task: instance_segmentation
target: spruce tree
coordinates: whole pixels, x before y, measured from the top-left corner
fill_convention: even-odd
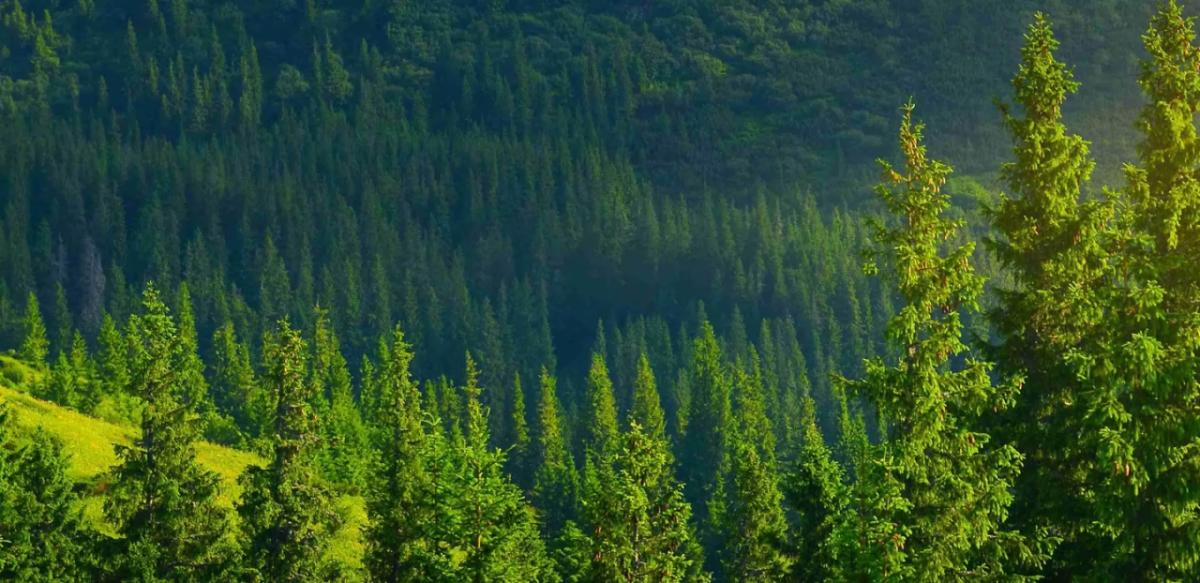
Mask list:
[[[532,483],[532,472],[530,466],[531,442],[526,411],[524,390],[519,373],[514,373],[512,392],[510,435],[507,443],[509,460],[508,469],[515,482],[522,485],[523,490],[528,490]]]
[[[338,522],[331,494],[319,476],[316,460],[320,435],[310,402],[314,391],[319,386],[308,381],[307,347],[299,333],[283,320],[266,345],[264,381],[271,393],[274,407],[271,434],[272,456],[267,467],[249,467],[239,480],[244,489],[238,507],[245,543],[246,566],[259,576],[272,581],[306,581],[328,579],[334,575],[334,567],[327,557],[330,537]]]
[[[126,393],[129,389],[129,372],[126,354],[126,343],[113,318],[106,313],[102,319],[98,338],[99,348],[97,356],[100,379],[103,385],[102,394],[110,397]]]
[[[776,459],[774,431],[767,415],[758,358],[753,355],[751,373],[737,367],[734,373],[734,384],[738,388],[735,432],[731,435],[730,468],[730,488],[724,527],[722,561],[723,575],[731,580],[744,581],[780,581],[791,571],[793,560],[786,552],[788,527],[784,513]]]
[[[703,554],[696,539],[691,519],[691,508],[684,498],[682,486],[675,477],[673,456],[663,430],[663,415],[660,399],[648,360],[643,353],[639,360],[634,390],[634,403],[627,429],[619,435],[616,447],[606,461],[603,478],[592,487],[589,504],[603,511],[591,514],[593,554],[589,577],[595,581],[645,582],[658,581],[704,581],[709,578],[703,569]]]
[[[131,391],[144,401],[139,433],[130,446],[117,445],[118,464],[105,503],[105,512],[120,537],[116,544],[118,553],[108,565],[115,578],[144,581],[211,579],[227,576],[237,545],[227,534],[229,528],[228,512],[216,500],[220,479],[196,463],[194,445],[200,431],[198,414],[188,403],[196,388],[184,385],[190,378],[181,374],[188,360],[173,320],[152,284],[143,293],[143,313],[130,317],[128,335]]]
[[[434,539],[428,536],[436,517],[431,480],[426,473],[427,439],[424,429],[419,390],[409,371],[414,354],[398,326],[392,334],[390,346],[381,351],[384,359],[373,380],[379,394],[375,429],[379,452],[377,471],[367,497],[367,510],[370,522],[365,534],[366,542],[365,564],[373,579],[384,581],[420,581],[432,579],[435,574],[432,563],[437,552]]]
[[[604,356],[594,352],[588,374],[586,387],[587,413],[584,437],[584,449],[596,456],[601,456],[609,452],[614,445],[618,431],[616,404],[612,386]]]
[[[15,581],[46,582],[93,579],[97,574],[91,571],[97,558],[99,538],[84,528],[78,508],[79,498],[67,473],[69,461],[60,442],[39,429],[27,439],[18,439],[13,413],[6,404],[0,403],[0,578]]]
[[[817,424],[814,400],[806,396],[802,401],[801,426],[803,430],[803,442],[785,486],[785,496],[796,517],[793,532],[793,555],[797,558],[792,575],[796,581],[829,581],[834,571],[834,558],[832,535],[837,524],[842,518],[846,492],[844,471],[834,458]]]
[[[586,569],[586,556],[590,545],[576,523],[579,516],[579,477],[568,446],[558,399],[555,377],[543,366],[540,377],[540,394],[537,419],[537,464],[531,494],[532,500],[541,513],[542,532],[559,572],[565,580],[577,580]]]
[[[994,416],[992,424],[999,440],[1014,445],[1026,458],[1017,482],[1010,524],[1034,539],[1062,538],[1063,544],[1048,569],[1065,575],[1094,560],[1097,552],[1093,515],[1090,477],[1091,446],[1084,407],[1076,396],[1089,391],[1089,383],[1078,375],[1066,355],[1095,353],[1090,344],[1107,325],[1099,291],[1109,276],[1106,239],[1113,205],[1083,200],[1081,191],[1090,178],[1094,166],[1086,140],[1069,132],[1062,121],[1062,106],[1079,87],[1069,68],[1054,57],[1059,45],[1047,17],[1037,12],[1025,36],[1021,65],[1012,82],[1022,117],[1001,106],[1006,125],[1012,137],[1014,160],[1003,165],[1000,173],[1010,191],[991,212],[991,222],[1001,237],[987,242],[1012,277],[1012,284],[997,286],[997,304],[988,314],[1001,342],[989,348],[1001,377],[1023,383],[1015,407]]]
[[[24,320],[23,324],[25,335],[20,348],[20,355],[23,360],[38,369],[43,369],[48,365],[49,344],[46,327],[43,321],[37,297],[34,293],[30,292],[27,297]]]
[[[1192,580],[1200,577],[1200,492],[1193,485],[1200,482],[1200,466],[1194,453],[1200,442],[1200,368],[1200,344],[1200,280],[1195,263],[1200,244],[1200,138],[1195,117],[1200,111],[1200,50],[1195,43],[1194,22],[1174,0],[1163,3],[1142,40],[1150,57],[1143,63],[1139,82],[1149,101],[1137,120],[1143,139],[1138,146],[1139,166],[1128,166],[1119,284],[1108,299],[1113,316],[1099,341],[1102,351],[1072,354],[1077,373],[1087,380],[1090,389],[1081,395],[1090,431],[1098,438],[1093,443],[1096,507],[1095,520],[1111,538],[1111,547],[1089,566],[1095,577],[1152,580]]]
[[[689,500],[694,508],[702,531],[709,569],[716,572],[720,566],[716,551],[726,545],[724,524],[728,487],[728,452],[733,424],[731,397],[731,384],[715,333],[710,323],[703,320],[699,336],[693,342],[690,381],[691,397],[681,456],[681,463]]]
[[[979,416],[1006,405],[1007,396],[990,382],[991,365],[970,355],[962,341],[961,312],[976,310],[983,283],[970,266],[973,244],[956,242],[962,223],[945,217],[950,198],[940,190],[952,169],[926,155],[921,125],[913,123],[911,102],[904,107],[899,143],[907,164],[903,174],[882,161],[884,181],[876,191],[899,222],[894,227],[877,226],[875,255],[886,257],[897,291],[906,304],[889,324],[888,337],[899,356],[892,366],[879,359],[867,361],[865,378],[848,384],[858,394],[866,396],[881,416],[882,443],[869,448],[870,455],[856,471],[856,480],[877,480],[882,493],[893,487],[898,496],[873,496],[865,509],[868,516],[886,516],[892,532],[876,532],[856,544],[865,565],[878,567],[870,575],[902,580],[941,580],[975,575],[1000,576],[1005,573],[1007,546],[1021,543],[1019,536],[1002,528],[1012,496],[1011,485],[1020,467],[1021,456],[1010,446],[993,446],[988,435],[979,431]]]
[[[319,464],[323,475],[332,483],[352,491],[358,491],[365,487],[371,455],[368,433],[354,398],[348,365],[342,354],[341,347],[326,310],[317,309],[314,339],[312,381],[316,386],[310,395],[320,416],[321,446],[319,450]]]
[[[489,446],[488,415],[481,402],[481,389],[478,384],[479,373],[468,353],[466,365],[464,439],[455,458],[448,491],[437,494],[454,502],[454,510],[461,518],[458,530],[450,540],[451,547],[457,547],[465,554],[452,580],[477,582],[514,582],[551,580],[555,573],[538,532],[534,511],[526,502],[518,487],[503,475],[504,453]]]

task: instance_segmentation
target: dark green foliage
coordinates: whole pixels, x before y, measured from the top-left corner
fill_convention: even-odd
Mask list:
[[[264,381],[273,401],[269,438],[272,456],[266,468],[250,467],[239,480],[244,490],[238,508],[244,538],[245,568],[270,581],[303,581],[326,580],[333,576],[334,567],[326,557],[330,535],[338,520],[329,490],[319,476],[316,458],[321,445],[317,419],[310,402],[323,385],[310,382],[306,344],[285,320],[266,345]]]
[[[43,431],[35,431],[28,440],[19,439],[14,430],[13,412],[0,403],[0,542],[0,578],[17,581],[47,582],[92,579],[99,538],[84,528],[77,506],[79,498],[66,474],[68,460],[61,444]]]
[[[46,336],[46,329],[42,319],[38,301],[36,295],[31,292],[28,296],[26,303],[25,315],[23,323],[25,335],[20,348],[20,355],[26,361],[37,367],[46,367],[49,351],[49,342]]]
[[[1137,35],[1152,3],[1097,0],[1053,3],[1062,46],[1034,0],[796,2],[612,1],[107,3],[0,0],[0,349],[0,383],[140,431],[116,468],[85,487],[64,479],[60,448],[41,435],[0,435],[0,575],[25,579],[197,580],[596,581],[958,580],[995,579],[1194,580],[1200,563],[1197,493],[1200,207],[1200,54],[1185,10],[1168,0],[1151,23],[1140,81],[1148,102],[1133,126]],[[881,204],[865,197],[869,161],[896,154],[885,119],[895,103],[915,90],[962,177],[929,156],[908,110],[898,146],[908,168],[886,168]],[[194,463],[199,438],[260,453],[268,463],[245,474],[238,529],[214,499],[219,481]],[[365,498],[363,573],[334,569],[335,505],[351,508]],[[73,489],[104,500],[107,523],[81,533]],[[1092,188],[1090,178],[1109,179],[1139,130],[1143,136],[1123,190]],[[854,259],[873,233],[892,277],[868,279]],[[987,106],[1020,56],[1013,102],[998,125]],[[861,217],[882,205],[894,216],[874,232]],[[1013,140],[1011,161],[1000,163],[1005,129]]]
[[[730,581],[777,581],[785,579],[791,570],[794,559],[787,554],[788,525],[784,515],[780,476],[776,462],[775,437],[765,406],[761,372],[756,353],[753,357],[751,372],[738,367],[734,372],[734,382],[737,392],[736,424],[730,439],[729,465],[730,473],[727,509],[724,517],[725,547],[721,553],[723,573]]]
[[[215,501],[219,478],[196,464],[193,444],[200,431],[198,414],[188,400],[197,390],[184,384],[195,379],[186,375],[188,358],[173,319],[152,285],[143,294],[143,312],[131,317],[127,336],[131,391],[144,401],[139,434],[131,446],[117,446],[119,461],[105,506],[106,515],[118,529],[117,553],[105,565],[117,579],[145,581],[220,578],[231,568],[235,547],[229,536],[228,512]]]

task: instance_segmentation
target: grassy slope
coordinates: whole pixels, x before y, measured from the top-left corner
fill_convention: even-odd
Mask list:
[[[111,534],[111,527],[105,523],[102,508],[101,486],[107,479],[108,472],[117,462],[114,445],[131,443],[136,429],[107,422],[34,397],[10,386],[18,379],[29,381],[39,375],[22,363],[0,354],[0,400],[12,406],[17,424],[30,429],[41,428],[61,440],[70,456],[70,476],[76,481],[91,486],[82,511],[100,530]],[[200,441],[196,447],[197,457],[202,466],[218,474],[222,478],[221,502],[232,507],[240,493],[237,478],[247,466],[265,463],[261,457],[251,453]],[[338,509],[346,519],[343,528],[336,533],[331,555],[354,572],[360,571],[362,550],[360,530],[366,519],[361,497],[346,496],[338,501]]]

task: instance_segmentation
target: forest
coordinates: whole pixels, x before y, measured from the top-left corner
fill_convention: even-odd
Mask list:
[[[1200,50],[1192,5],[1114,0],[424,0],[0,0],[0,581],[758,582],[797,581],[1200,581]]]

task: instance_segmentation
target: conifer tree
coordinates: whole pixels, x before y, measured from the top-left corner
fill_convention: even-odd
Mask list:
[[[1026,458],[1018,479],[1011,523],[1023,533],[1036,539],[1063,538],[1064,544],[1049,567],[1051,572],[1090,562],[1101,549],[1092,545],[1089,476],[1090,441],[1084,409],[1076,396],[1089,390],[1065,357],[1072,353],[1095,352],[1088,345],[1106,325],[1098,291],[1108,277],[1106,233],[1112,214],[1112,205],[1081,200],[1083,186],[1089,181],[1094,165],[1083,137],[1069,133],[1062,120],[1062,105],[1079,87],[1069,68],[1054,57],[1059,45],[1048,19],[1039,12],[1025,35],[1021,65],[1012,83],[1023,117],[1017,117],[1004,105],[1001,109],[1013,141],[1014,160],[1003,165],[1001,174],[1010,191],[991,213],[991,221],[1001,237],[988,243],[1012,277],[1012,285],[997,287],[998,303],[988,316],[1002,340],[990,349],[1000,375],[1024,385],[1014,407],[992,420],[999,440],[1014,445]]]
[[[797,559],[792,575],[796,581],[829,581],[834,571],[833,530],[842,518],[846,492],[843,469],[834,459],[816,422],[815,403],[811,397],[805,397],[802,404],[801,425],[803,429],[803,441],[785,488],[785,495],[796,516],[793,538],[794,555]]]
[[[13,413],[6,404],[0,403],[0,578],[16,581],[47,582],[90,579],[97,575],[91,571],[98,549],[98,538],[84,530],[78,510],[79,498],[72,482],[67,476],[68,460],[61,443],[39,429],[26,441],[17,438]]]
[[[182,378],[183,384],[193,392],[185,396],[188,406],[197,410],[200,415],[207,417],[213,409],[204,372],[204,364],[200,357],[196,326],[190,291],[186,282],[181,282],[178,291],[178,334],[184,357],[183,367],[178,373]]]
[[[113,396],[126,393],[129,387],[129,371],[126,356],[126,342],[111,315],[106,314],[102,319],[98,338],[99,348],[97,356],[100,379],[103,385],[102,393],[107,396]]]
[[[962,224],[945,216],[950,198],[940,190],[952,169],[927,157],[920,126],[912,121],[912,102],[904,106],[899,141],[906,163],[905,175],[883,161],[884,182],[876,191],[900,223],[893,227],[877,226],[875,254],[885,256],[904,306],[889,324],[888,337],[900,356],[891,367],[879,358],[867,362],[865,377],[848,385],[858,393],[866,396],[881,415],[882,444],[868,448],[870,455],[856,471],[856,480],[873,480],[881,493],[894,489],[895,495],[872,496],[865,509],[869,518],[883,517],[891,532],[877,530],[857,543],[863,564],[875,568],[871,576],[903,580],[939,580],[976,574],[998,576],[1005,573],[1006,546],[1021,543],[1019,536],[1001,529],[1011,500],[1011,484],[1020,467],[1020,454],[1009,446],[992,446],[988,435],[978,430],[980,414],[1005,406],[1006,396],[991,384],[989,363],[970,357],[962,340],[961,311],[975,310],[983,281],[971,268],[972,243],[954,243]],[[951,366],[951,357],[964,357],[963,364]]]
[[[716,571],[720,566],[715,552],[724,546],[723,533],[727,498],[728,450],[733,421],[730,382],[715,333],[710,323],[703,319],[700,332],[693,345],[690,382],[691,398],[681,457],[684,481],[701,527],[710,570]]]
[[[619,434],[617,446],[607,460],[602,480],[595,484],[589,504],[603,511],[592,513],[593,550],[589,578],[596,581],[644,582],[657,581],[704,581],[709,578],[703,570],[703,555],[694,533],[690,506],[684,498],[682,485],[675,479],[673,457],[663,429],[664,415],[649,362],[643,353],[639,359],[634,390],[634,404],[626,431]]]
[[[34,293],[30,292],[27,297],[24,324],[25,335],[20,350],[21,358],[36,368],[45,368],[48,363],[49,345],[46,328],[42,318],[37,297]]]
[[[775,450],[774,432],[766,413],[758,359],[754,354],[750,373],[740,368],[734,370],[734,380],[738,393],[735,431],[731,437],[729,502],[724,527],[722,562],[723,575],[731,580],[744,581],[780,581],[788,575],[793,561],[786,553],[787,525],[783,510]]]
[[[587,422],[584,438],[585,449],[600,457],[610,451],[614,445],[618,431],[616,404],[612,384],[604,357],[598,353],[592,355],[591,367],[588,373],[586,390],[587,400]]]
[[[308,381],[307,348],[299,333],[284,320],[266,346],[265,382],[271,393],[274,406],[271,436],[272,456],[267,467],[249,467],[239,480],[244,490],[238,509],[244,534],[247,567],[265,579],[273,581],[307,581],[331,578],[335,569],[326,556],[330,536],[338,521],[330,493],[320,478],[316,463],[320,434],[311,405],[312,393],[318,386]]]
[[[131,390],[144,401],[139,435],[130,446],[117,446],[118,463],[105,504],[105,512],[119,533],[118,554],[109,566],[115,578],[140,581],[219,578],[227,575],[236,550],[235,543],[228,536],[228,513],[216,500],[219,477],[196,464],[194,444],[199,435],[198,413],[187,403],[196,389],[183,384],[192,379],[179,373],[185,370],[187,357],[173,320],[152,284],[143,293],[143,313],[130,318],[128,335]]]
[[[314,337],[312,382],[318,387],[311,394],[320,415],[320,429],[322,440],[319,456],[322,474],[333,483],[352,490],[364,488],[370,462],[369,437],[353,395],[349,370],[326,310],[317,309]]]
[[[531,485],[532,473],[530,466],[531,440],[526,414],[525,397],[520,374],[514,373],[511,410],[512,414],[510,435],[507,445],[509,449],[509,471],[515,481],[527,491]]]
[[[457,513],[462,516],[461,529],[450,541],[465,553],[456,580],[478,582],[516,582],[547,580],[553,577],[554,571],[539,536],[533,509],[527,505],[519,489],[503,475],[504,452],[489,447],[488,416],[481,402],[481,390],[474,362],[468,353],[466,364],[464,439],[455,463],[457,471],[452,473],[451,491],[441,494],[455,501]]]
[[[403,332],[398,325],[392,335],[390,347],[382,350],[384,359],[375,377],[379,403],[376,424],[379,458],[377,472],[367,498],[367,508],[371,521],[366,531],[366,566],[373,578],[383,581],[415,581],[430,580],[434,575],[432,562],[437,552],[434,541],[427,536],[435,517],[433,485],[426,473],[426,438],[418,388],[409,371],[413,356],[410,345],[405,341]]]
[[[531,497],[540,514],[543,538],[548,541],[549,551],[563,579],[567,581],[578,581],[586,573],[590,543],[577,524],[580,511],[579,500],[579,477],[569,449],[564,429],[564,420],[560,411],[555,377],[543,366],[540,377],[540,394],[537,420],[537,468],[534,473]]]
[[[666,440],[666,420],[653,371],[647,356],[643,351],[638,358],[636,376],[634,382],[633,406],[630,413],[630,417],[638,422],[649,438],[659,440]],[[668,447],[668,454],[672,453]]]
[[[260,385],[256,378],[250,358],[249,348],[239,340],[232,322],[227,322],[214,332],[212,343],[212,379],[210,388],[215,406],[222,414],[232,417],[239,428],[252,440],[265,436],[271,429],[269,421],[272,413],[271,397]]]
[[[1200,492],[1192,485],[1200,482],[1200,464],[1193,453],[1200,444],[1200,368],[1200,344],[1200,279],[1194,262],[1200,249],[1200,136],[1195,117],[1200,111],[1200,50],[1195,43],[1194,22],[1174,0],[1162,4],[1143,39],[1149,58],[1143,62],[1140,84],[1149,101],[1137,120],[1143,138],[1138,147],[1140,165],[1126,167],[1127,181],[1119,287],[1106,299],[1115,317],[1106,326],[1099,353],[1080,351],[1071,355],[1076,371],[1091,387],[1082,396],[1090,433],[1098,437],[1094,443],[1096,520],[1112,543],[1101,558],[1088,565],[1095,577],[1153,580],[1192,580],[1200,576]]]

